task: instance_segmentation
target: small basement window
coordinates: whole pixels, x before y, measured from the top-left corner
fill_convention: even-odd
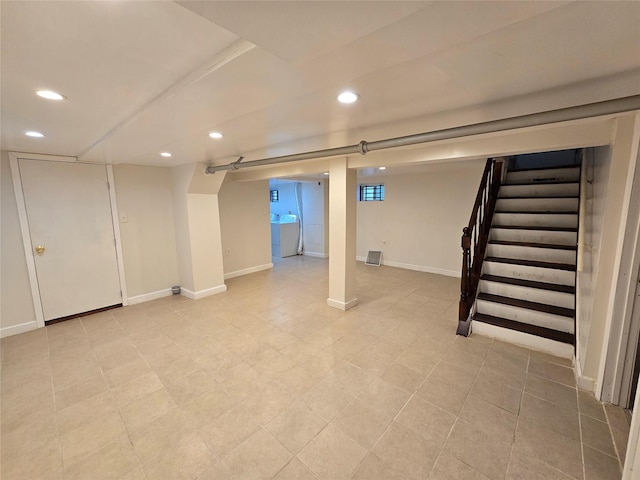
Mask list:
[[[270,202],[279,202],[279,191],[277,190],[270,190]]]
[[[384,184],[378,184],[374,185],[359,185],[359,201],[384,201],[384,193],[385,191]]]

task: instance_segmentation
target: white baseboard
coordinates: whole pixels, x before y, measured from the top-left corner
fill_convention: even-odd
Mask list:
[[[218,286],[196,292],[193,292],[184,288],[181,289],[181,294],[184,296],[193,300],[201,299],[202,298],[224,292],[227,290],[227,286],[223,284],[223,285]]]
[[[574,362],[574,369],[578,388],[589,391],[595,394],[596,392],[596,381],[594,378],[583,375],[581,368],[580,362],[576,359]]]
[[[426,266],[420,265],[416,265],[386,260],[383,254],[382,265],[405,269],[448,276],[460,278],[461,276],[461,271],[457,271]],[[366,262],[366,257],[361,256],[357,256],[356,259],[357,261]]]
[[[573,359],[574,351],[574,347],[571,345],[551,340],[517,331],[499,327],[482,322],[471,321],[471,328],[472,333],[500,340],[506,342],[522,346],[526,348],[568,359]]]
[[[304,254],[306,256],[325,259],[329,258],[329,255],[324,253],[314,252],[309,252],[305,251]]]
[[[344,302],[328,298],[327,300],[327,304],[332,307],[335,308],[345,311],[356,306],[358,303],[358,299],[354,298],[348,301],[349,302]]]
[[[38,328],[36,320],[12,326],[4,327],[0,328],[0,338],[2,338],[27,332]]]
[[[128,298],[128,304],[131,305],[137,304],[172,295],[172,288],[167,288],[169,289],[165,289],[157,291],[139,295]]]
[[[273,268],[273,263],[264,264],[252,267],[231,272],[224,274],[224,280],[237,277]]]

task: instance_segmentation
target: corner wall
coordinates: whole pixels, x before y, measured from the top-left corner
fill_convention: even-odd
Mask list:
[[[126,222],[120,222],[121,239],[128,295],[131,303],[136,303],[169,294],[172,285],[177,285],[179,280],[173,215],[171,174],[169,168],[118,165],[113,167],[116,195],[120,217],[126,216]]]
[[[592,318],[592,313],[594,286],[600,254],[604,213],[605,209],[611,161],[611,148],[607,146],[588,149],[586,153],[582,168],[586,170],[586,185],[581,186],[586,190],[582,194],[585,198],[584,227],[583,238],[584,244],[579,247],[582,252],[582,267],[577,273],[577,287],[576,306],[578,342],[577,349],[577,367],[581,373],[584,369],[584,353],[587,347]],[[580,387],[593,390],[593,381],[580,378]]]
[[[315,181],[313,182],[302,182],[303,235],[304,247],[304,254],[310,256],[323,258],[327,258],[329,254],[328,240],[329,226],[329,206],[328,181]]]
[[[364,260],[369,250],[382,250],[384,264],[398,267],[459,277],[461,273],[461,253],[460,240],[463,228],[468,223],[486,160],[478,160],[432,165],[425,173],[363,177],[359,179],[358,184],[385,183],[385,201],[357,202],[357,259]]]
[[[225,279],[258,271],[272,267],[271,250],[271,236],[269,214],[269,185],[267,180],[248,182],[236,182],[231,178],[226,178],[222,186],[219,195],[220,223],[222,242],[223,259]]]
[[[36,320],[29,280],[13,184],[8,153],[2,150],[0,160],[0,176],[1,184],[0,196],[1,210],[0,233],[0,256],[2,260],[0,264],[0,331],[3,336],[20,333],[36,327]]]

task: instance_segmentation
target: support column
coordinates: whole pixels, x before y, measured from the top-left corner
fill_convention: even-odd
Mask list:
[[[356,171],[348,168],[348,162],[347,158],[331,160],[329,187],[329,297],[326,302],[330,307],[346,310],[357,305],[356,290],[356,192],[357,186]]]
[[[193,164],[173,168],[173,200],[179,272],[183,295],[193,299],[197,299],[226,291],[227,287],[224,283],[224,274],[218,198],[218,193],[227,172],[218,172],[212,175],[204,175],[205,164]]]

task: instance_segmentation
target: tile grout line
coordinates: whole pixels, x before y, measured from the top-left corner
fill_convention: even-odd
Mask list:
[[[575,389],[576,391],[576,399],[578,410],[578,422],[580,438],[580,444],[582,464],[582,475],[585,480],[587,478],[586,473],[586,466],[584,450],[585,445],[584,444],[582,423],[582,419],[580,403],[579,396],[579,390],[577,387],[577,381]]]
[[[516,423],[513,434],[513,441],[511,446],[507,468],[505,475],[505,479],[508,477],[509,471],[512,465],[513,453],[515,448],[516,440],[517,433],[520,420],[520,415],[522,410],[522,406],[524,401],[526,382],[531,355],[531,351],[532,350],[528,349],[527,360],[527,364],[525,370],[525,374],[520,399],[520,403],[518,407],[518,412],[516,416]]]
[[[47,354],[51,375],[50,381],[52,394],[56,428],[56,434],[57,450],[59,454],[60,462],[62,468],[62,472],[63,478],[65,468],[63,455],[62,454],[62,443],[60,440],[60,428],[59,424],[58,413],[55,390],[53,375],[53,367],[51,361],[51,350],[49,340],[49,330],[45,325],[45,330],[47,349]]]
[[[615,454],[615,458],[617,462],[619,469],[621,470],[625,467],[622,465],[621,458],[622,458],[619,451],[619,448],[616,441],[615,442],[615,437],[613,432],[613,428],[609,419],[609,415],[606,408],[602,405],[603,410],[605,415],[606,421],[613,445]]]

